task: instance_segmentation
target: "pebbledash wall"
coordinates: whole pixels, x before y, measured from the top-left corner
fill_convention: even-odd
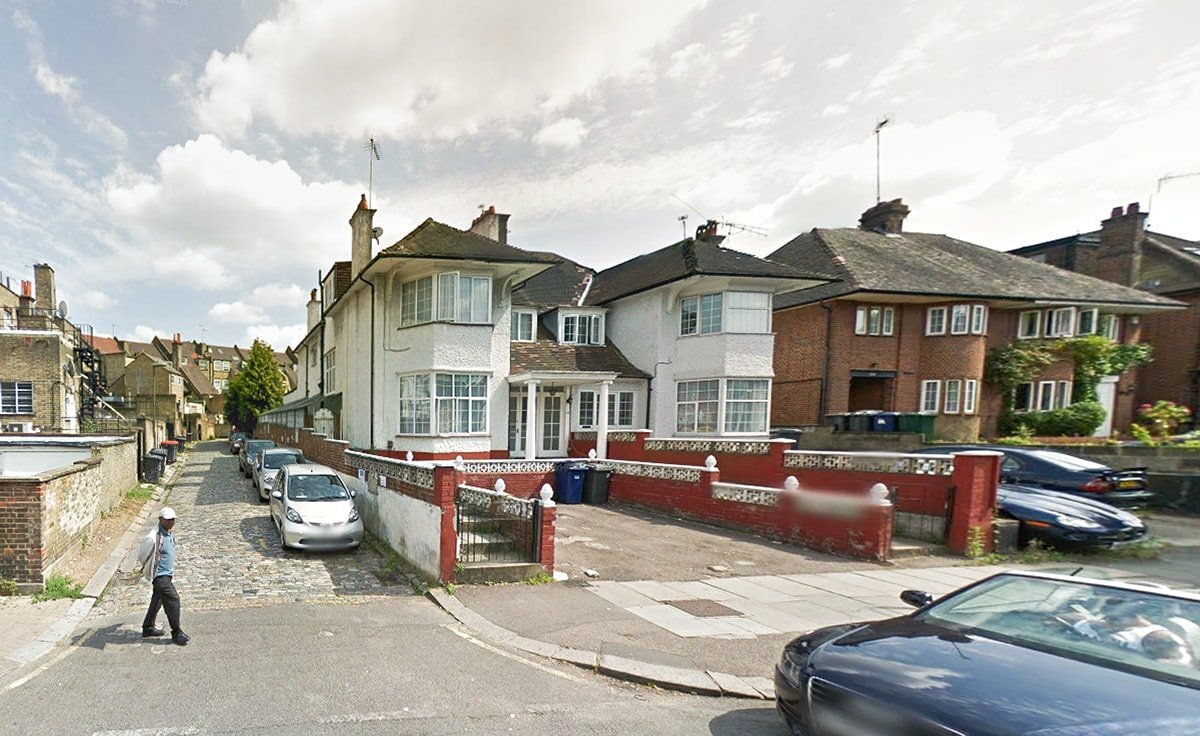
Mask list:
[[[44,470],[30,475],[0,477],[0,578],[12,579],[28,588],[40,586],[60,562],[80,547],[85,536],[91,532],[103,514],[120,504],[126,493],[137,484],[137,447],[134,438],[107,438],[90,443],[91,456],[63,467]],[[41,436],[38,443],[44,446],[46,438]]]

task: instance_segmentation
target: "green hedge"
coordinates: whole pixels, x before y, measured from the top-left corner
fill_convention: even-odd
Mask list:
[[[1039,412],[1011,412],[1001,418],[999,429],[1000,433],[1006,436],[1020,434],[1020,428],[1025,427],[1030,435],[1043,437],[1062,436],[1091,436],[1104,421],[1107,412],[1102,405],[1095,401],[1081,401],[1061,409]]]

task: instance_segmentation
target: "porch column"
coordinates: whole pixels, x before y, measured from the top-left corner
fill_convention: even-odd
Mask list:
[[[608,399],[611,381],[601,381],[600,386],[597,411],[598,419],[596,452],[599,459],[605,459],[607,455]]]
[[[526,440],[525,459],[530,460],[536,459],[536,454],[538,434],[537,427],[537,388],[539,381],[530,379],[527,383],[527,412],[525,438]]]

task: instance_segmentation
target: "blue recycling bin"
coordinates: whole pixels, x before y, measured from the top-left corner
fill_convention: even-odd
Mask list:
[[[568,504],[578,504],[582,502],[584,483],[586,472],[586,465],[575,463],[563,463],[558,466],[556,473],[556,485],[554,499],[557,503]]]
[[[894,432],[898,431],[899,421],[899,414],[895,412],[881,412],[872,416],[872,420],[873,424],[872,431],[879,432]]]

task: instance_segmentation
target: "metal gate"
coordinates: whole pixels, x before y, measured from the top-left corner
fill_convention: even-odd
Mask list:
[[[455,504],[456,510],[455,523],[458,540],[457,560],[462,563],[479,562],[539,562],[541,503],[535,500],[523,500],[481,489],[459,487]]]
[[[896,488],[893,493],[894,515],[893,536],[945,544],[948,541],[953,510],[954,487],[909,487],[904,489]]]

